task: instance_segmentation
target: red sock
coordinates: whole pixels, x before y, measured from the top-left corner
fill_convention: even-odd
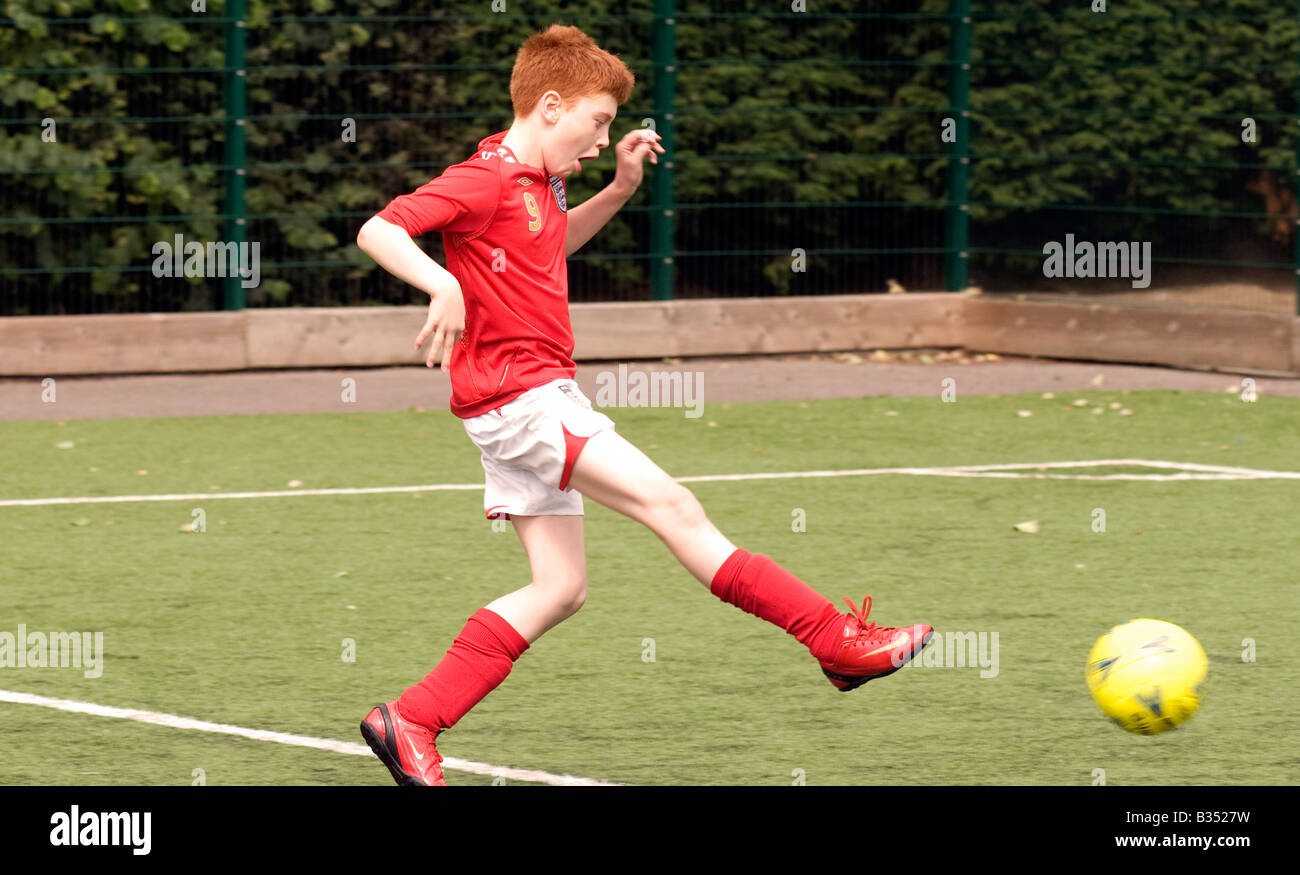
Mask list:
[[[752,554],[738,547],[724,562],[715,575],[710,588],[714,595],[726,602],[783,628],[808,648],[820,660],[832,660],[842,637],[846,618],[831,602],[764,554]]]
[[[423,680],[405,690],[397,702],[401,715],[436,732],[451,727],[504,680],[511,670],[513,664],[530,645],[504,618],[484,607],[472,615],[444,657]]]

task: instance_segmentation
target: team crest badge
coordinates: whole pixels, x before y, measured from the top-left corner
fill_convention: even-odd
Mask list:
[[[567,213],[567,208],[566,199],[563,181],[560,177],[552,175],[550,181],[556,200],[560,210]]]

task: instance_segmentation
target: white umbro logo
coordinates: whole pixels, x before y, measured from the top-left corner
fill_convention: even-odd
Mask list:
[[[574,390],[572,386],[565,384],[561,384],[556,387],[567,397],[576,404],[588,410],[592,409],[590,402],[583,396]]]

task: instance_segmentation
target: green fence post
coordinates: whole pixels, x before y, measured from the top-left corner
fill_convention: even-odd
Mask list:
[[[949,103],[956,127],[956,141],[947,145],[948,156],[946,180],[947,184],[945,216],[945,283],[947,291],[961,291],[968,286],[968,241],[969,227],[968,180],[970,155],[969,140],[969,100],[971,21],[969,0],[950,0],[949,9],[950,32],[949,51]]]
[[[654,167],[651,183],[650,243],[650,291],[653,300],[668,300],[674,298],[674,155],[675,64],[676,60],[675,37],[675,0],[655,0],[652,55],[655,66],[654,111],[656,130],[662,138],[660,144],[666,151]]]
[[[246,30],[244,21],[246,0],[227,0],[226,14],[230,20],[225,25],[225,71],[223,79],[223,100],[225,113],[224,174],[225,197],[223,203],[223,242],[243,244],[246,238],[245,209],[245,124],[246,104],[245,43]],[[236,274],[224,278],[222,308],[228,310],[244,309],[245,299],[242,278]]]

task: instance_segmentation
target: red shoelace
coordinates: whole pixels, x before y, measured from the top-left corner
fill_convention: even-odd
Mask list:
[[[436,747],[436,738],[439,733],[435,733],[422,726],[417,726],[417,730],[422,735],[427,738],[430,743],[436,763],[440,763],[444,760],[442,756]]]
[[[870,612],[873,598],[869,595],[865,597],[862,610],[856,607],[852,601],[846,597],[844,601],[848,604],[859,625],[856,640],[864,640],[870,643],[876,643],[885,644],[891,641],[898,630],[891,627],[880,627],[873,622],[868,622],[867,618]]]

